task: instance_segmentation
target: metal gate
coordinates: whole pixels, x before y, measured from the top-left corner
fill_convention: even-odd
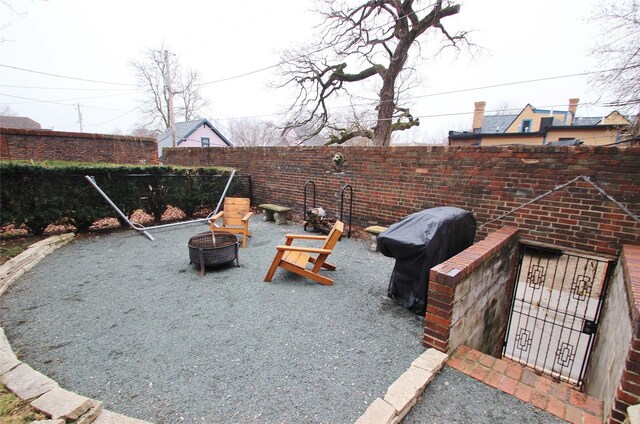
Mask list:
[[[610,260],[597,257],[525,245],[522,251],[511,310],[511,314],[503,351],[505,357],[531,367],[543,373],[581,388],[599,318],[602,301],[609,275]]]

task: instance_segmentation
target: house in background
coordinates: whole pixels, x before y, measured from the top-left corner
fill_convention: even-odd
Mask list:
[[[27,117],[15,116],[0,116],[0,127],[8,128],[23,129],[33,129],[38,130],[42,129],[40,124],[32,119]]]
[[[232,143],[217,129],[206,119],[197,120],[175,123],[175,143],[176,147],[233,147]],[[162,149],[166,147],[173,147],[173,143],[171,131],[172,130],[168,129],[157,136],[158,146],[158,157],[162,159]]]
[[[621,141],[621,134],[624,129],[630,127],[632,123],[630,119],[615,111],[604,117],[576,117],[579,99],[575,98],[569,100],[568,110],[564,111],[545,110],[536,108],[528,104],[517,114],[484,115],[486,102],[476,102],[471,131],[458,132],[454,131],[449,131],[448,145],[457,146],[489,146],[518,144],[523,145],[610,145]]]

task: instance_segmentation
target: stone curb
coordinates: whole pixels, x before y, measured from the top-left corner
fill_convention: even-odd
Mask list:
[[[75,235],[74,233],[65,233],[67,234],[56,235],[40,241],[33,244],[27,249],[20,254],[0,266],[0,294],[1,296],[13,282],[27,271],[32,268],[49,253],[71,241]]]
[[[58,383],[40,373],[18,359],[13,351],[2,327],[0,327],[0,382],[24,401],[30,401],[31,405],[53,419],[36,421],[33,423],[48,424],[63,424],[70,422],[77,424],[152,424],[148,422],[132,418],[103,409],[103,403],[71,392],[59,387]],[[48,254],[73,239],[74,233],[69,233],[50,237],[34,244],[19,255],[0,266],[0,297],[13,282],[34,266]]]
[[[377,398],[356,422],[356,424],[399,424],[406,415],[416,403],[418,398],[423,392],[428,383],[432,381],[447,359],[447,355],[435,349],[430,348],[417,358],[411,365],[388,389],[383,399]]]

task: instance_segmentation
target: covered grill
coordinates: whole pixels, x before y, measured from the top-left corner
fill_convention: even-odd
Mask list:
[[[389,282],[388,296],[395,299],[397,303],[417,314],[424,315],[426,311],[429,276],[430,269],[452,257],[473,244],[476,228],[476,221],[470,212],[454,207],[437,207],[412,214],[395,223],[378,236],[378,248],[386,256],[395,258],[396,262]]]

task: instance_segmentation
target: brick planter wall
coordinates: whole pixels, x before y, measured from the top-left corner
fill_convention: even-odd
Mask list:
[[[499,357],[501,352],[508,321],[517,267],[518,251],[519,253],[517,230],[512,228],[503,228],[491,234],[484,240],[477,243],[450,259],[432,268],[430,272],[428,292],[428,301],[423,340],[426,347],[433,347],[446,353],[452,353],[458,346],[465,345],[487,354]]]
[[[640,403],[640,246],[625,245],[621,255],[621,264],[623,269],[626,289],[630,305],[632,325],[631,343],[628,348],[620,381],[616,389],[613,401],[605,400],[605,404],[612,404],[609,421],[611,423],[623,423],[627,415],[627,407]]]
[[[69,132],[0,128],[0,159],[13,160],[32,160],[37,161],[52,160],[86,162],[126,163],[135,164],[158,164],[157,144],[154,138]]]
[[[204,166],[213,165],[234,167],[244,173],[251,173],[256,203],[275,203],[291,207],[299,220],[303,211],[303,188],[306,180],[314,180],[317,187],[317,206],[323,206],[331,216],[339,216],[340,190],[346,183],[354,187],[353,223],[360,231],[374,221],[381,225],[388,225],[413,212],[437,206],[455,206],[471,211],[480,226],[477,236],[478,241],[504,225],[519,228],[522,237],[545,243],[608,254],[617,254],[624,243],[637,244],[640,237],[640,225],[586,181],[579,180],[504,218],[496,220],[500,216],[581,175],[586,176],[636,215],[640,215],[640,148],[596,147],[396,147],[330,147],[236,148],[180,148],[163,150],[167,164]],[[341,172],[336,172],[331,159],[335,152],[342,152],[347,161]]]
[[[620,382],[633,333],[633,319],[632,314],[633,306],[627,293],[628,282],[625,275],[626,261],[624,252],[629,248],[624,248],[623,254],[613,270],[608,286],[588,367],[585,376],[585,392],[590,395],[603,400],[603,408],[605,419],[609,416],[617,389]]]

